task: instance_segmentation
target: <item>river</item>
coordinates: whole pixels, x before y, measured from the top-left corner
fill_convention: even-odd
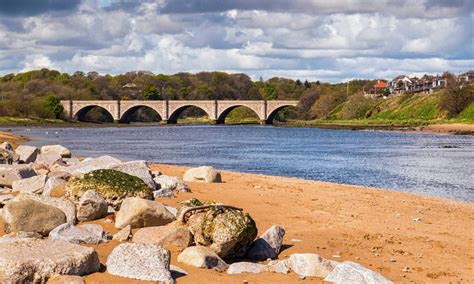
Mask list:
[[[29,144],[39,146],[49,144],[61,144],[71,149],[74,154],[89,156],[110,155],[127,160],[141,159],[153,162],[188,166],[211,165],[217,168],[245,172],[292,177],[391,189],[425,195],[439,196],[474,202],[474,136],[438,135],[381,131],[360,131],[305,128],[291,128],[264,126],[178,126],[142,127],[70,128],[15,128],[14,133],[28,136],[33,139]]]

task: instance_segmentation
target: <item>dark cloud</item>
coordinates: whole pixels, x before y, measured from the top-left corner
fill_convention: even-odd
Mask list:
[[[81,0],[0,0],[0,14],[17,16],[15,15],[29,16],[36,15],[48,12],[53,12],[72,11],[80,4]]]

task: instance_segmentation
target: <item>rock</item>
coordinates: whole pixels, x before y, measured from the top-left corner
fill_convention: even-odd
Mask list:
[[[90,172],[102,169],[108,169],[122,162],[114,157],[108,156],[101,156],[96,158],[91,158],[85,159],[79,163],[73,166],[68,167],[67,170],[71,175],[80,175],[90,173]]]
[[[35,163],[37,164],[41,164],[49,166],[51,166],[55,163],[58,162],[62,162],[62,158],[61,155],[55,152],[48,152],[46,153],[42,153],[38,155],[36,160]]]
[[[101,225],[97,224],[87,224],[76,226],[69,224],[65,223],[53,229],[49,234],[49,239],[54,240],[59,240],[66,241],[71,243],[80,244],[96,244],[100,243],[107,242],[107,236],[103,229]]]
[[[2,149],[0,149],[0,164],[9,164],[7,165],[15,164],[18,162],[19,156],[14,153],[13,151]]]
[[[49,232],[58,226],[66,222],[66,215],[59,209],[33,200],[27,199],[20,200],[18,199],[14,199],[7,202],[2,211],[2,215],[4,222],[4,229],[5,233],[24,231],[27,232],[36,232],[44,236],[47,236]]]
[[[63,178],[59,177],[51,177],[51,175],[48,175],[49,177],[46,182],[43,189],[42,195],[45,196],[51,196],[51,191],[55,188],[60,185],[66,184],[66,182]]]
[[[192,245],[193,241],[193,237],[190,231],[185,227],[174,222],[164,226],[152,227],[148,227],[140,229],[134,234],[132,241],[138,243],[156,243],[166,247],[170,245],[182,250]]]
[[[0,186],[6,186],[11,188],[14,181],[31,177],[36,176],[36,174],[34,170],[29,167],[25,165],[0,165]]]
[[[193,234],[196,245],[208,246],[217,254],[222,258],[229,257],[240,257],[244,256],[247,250],[257,235],[257,229],[254,221],[249,214],[239,210],[216,205],[203,212],[197,213],[191,216],[186,224]]]
[[[327,275],[324,280],[330,282],[339,284],[346,283],[374,284],[388,284],[393,282],[381,275],[381,274],[366,268],[359,264],[349,261],[345,261],[336,265],[332,272]]]
[[[192,168],[186,171],[183,177],[183,180],[189,182],[204,182],[206,183],[221,182],[221,176],[219,172],[215,169],[213,167],[207,166],[201,166],[203,167]]]
[[[47,284],[85,284],[85,283],[84,279],[80,276],[66,275],[56,275],[58,276],[54,276],[48,280]]]
[[[99,271],[100,267],[99,259],[97,254],[93,248],[85,247],[62,241],[27,239],[3,239],[0,243],[0,272],[0,283],[45,283],[47,279],[55,275],[63,274],[74,275],[85,275]]]
[[[277,257],[280,251],[283,240],[285,233],[285,229],[277,225],[274,225],[267,230],[261,237],[254,241],[250,247],[247,251],[246,256],[248,259],[255,260],[262,260],[273,259]]]
[[[134,197],[136,198],[127,198],[124,200],[120,209],[116,214],[115,227],[121,229],[130,224],[132,228],[139,228],[153,226],[159,226],[167,224],[175,220],[175,217],[160,203],[155,201],[147,200]]]
[[[327,276],[334,268],[336,262],[322,258],[322,257],[316,254],[308,253],[300,253],[302,254],[295,253],[297,254],[292,254],[288,260],[288,265],[291,270],[296,273],[300,275],[300,277],[319,277],[323,278]]]
[[[267,267],[264,265],[256,263],[248,262],[239,262],[235,263],[233,263],[228,267],[227,272],[229,274],[254,273],[261,273],[267,271]]]
[[[48,173],[48,177],[52,178],[55,177],[61,178],[65,180],[66,182],[71,176],[71,174],[66,171],[52,171]]]
[[[21,145],[16,148],[15,152],[19,157],[19,161],[26,164],[35,162],[36,159],[39,152],[38,148],[36,147],[24,145]]]
[[[114,209],[119,209],[124,198],[131,197],[136,197],[148,199],[152,199],[153,195],[151,190],[140,178],[133,176],[114,170],[96,170],[79,177],[74,177],[69,180],[66,185],[67,191],[67,195],[76,200],[80,199],[83,194],[89,190],[93,190],[100,194]]]
[[[178,278],[182,276],[188,275],[188,273],[184,270],[181,268],[174,265],[170,265],[170,269],[172,276],[174,279]]]
[[[131,234],[131,227],[132,226],[128,225],[125,227],[115,234],[114,234],[112,239],[115,240],[117,240],[121,242],[127,241],[130,238]]]
[[[11,144],[9,143],[11,142],[6,141],[4,143],[3,141],[0,145],[0,149],[8,151],[12,151],[14,150]]]
[[[228,267],[227,263],[223,260],[215,253],[210,249],[206,247],[200,246],[193,246],[187,248],[180,253],[177,258],[178,262],[195,267],[202,268],[212,268],[217,271],[221,272],[225,271]]]
[[[71,153],[70,150],[63,146],[59,145],[49,145],[41,147],[40,153],[43,154],[51,153],[55,153],[59,154],[62,158],[69,158],[71,157]]]
[[[81,197],[78,204],[77,209],[77,219],[80,221],[90,221],[98,219],[105,217],[108,213],[108,203],[96,192],[92,190],[87,190]]]
[[[12,184],[12,188],[14,192],[23,192],[28,193],[41,194],[43,191],[45,185],[48,178],[46,175],[37,175],[39,176],[35,176],[28,178],[14,181]]]
[[[63,158],[63,160],[67,165],[68,166],[74,166],[80,163],[81,161],[76,157],[72,157],[70,158]]]
[[[34,164],[30,164],[31,168],[34,170],[37,175],[46,175],[50,172],[49,170],[49,166],[45,164],[32,163]]]
[[[148,185],[151,189],[155,189],[156,186],[146,161],[142,160],[138,161],[133,161],[121,163],[113,166],[110,169],[116,170],[130,175],[138,177],[144,181],[146,185]]]
[[[25,194],[23,193],[18,195],[15,199],[21,200],[25,199],[29,199],[51,206],[55,207],[61,210],[65,214],[66,218],[66,222],[70,224],[76,224],[76,209],[74,203],[70,200],[66,198],[60,198],[43,196],[32,194]]]
[[[154,191],[154,197],[170,197],[179,192],[190,192],[190,188],[183,180],[178,177],[164,175],[160,175],[153,178],[156,185],[157,190]]]
[[[173,216],[177,217],[178,211],[178,209],[176,208],[164,205],[167,210],[172,214],[173,214]]]
[[[28,232],[20,231],[18,232],[12,232],[8,234],[1,237],[0,238],[9,238],[22,239],[27,238],[42,239],[43,237],[42,235],[36,232]]]
[[[4,206],[7,201],[11,200],[16,196],[14,196],[10,194],[6,194],[4,195],[0,195],[0,208]]]
[[[268,270],[272,272],[278,273],[287,274],[289,273],[290,269],[289,265],[288,260],[273,260],[275,261],[270,261],[267,266]]]
[[[174,283],[170,270],[170,252],[167,250],[156,244],[122,243],[113,249],[112,253],[107,257],[107,272],[113,275],[141,280],[169,282],[170,283]]]

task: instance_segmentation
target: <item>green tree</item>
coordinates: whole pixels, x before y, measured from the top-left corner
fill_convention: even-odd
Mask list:
[[[54,118],[59,119],[62,115],[64,110],[59,97],[51,94],[45,98],[45,107],[51,114]]]
[[[145,87],[142,92],[143,98],[146,100],[160,100],[161,98],[161,97],[160,93],[156,87],[152,85],[149,85]]]

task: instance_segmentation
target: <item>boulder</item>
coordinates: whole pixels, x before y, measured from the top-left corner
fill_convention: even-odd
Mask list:
[[[177,258],[178,262],[191,266],[199,268],[212,268],[219,272],[223,272],[228,268],[228,264],[209,248],[201,246],[193,246],[185,249],[179,254]]]
[[[151,227],[142,228],[135,232],[132,241],[138,243],[154,243],[159,244],[165,247],[171,245],[177,248],[182,250],[190,246],[193,242],[193,237],[190,231],[185,227],[174,222],[165,226]]]
[[[43,190],[48,178],[46,175],[37,175],[39,176],[35,176],[28,178],[14,181],[12,184],[12,190],[15,192],[21,192],[38,194],[42,194]]]
[[[173,216],[177,217],[178,209],[176,208],[164,205],[167,210],[172,214],[173,214]]]
[[[26,164],[35,162],[36,159],[39,152],[38,148],[36,147],[24,145],[21,145],[16,148],[15,152],[19,157],[19,161]]]
[[[102,196],[96,192],[92,190],[87,190],[81,197],[78,204],[77,209],[77,219],[80,221],[90,221],[98,219],[105,217],[108,213],[108,204]]]
[[[154,182],[156,183],[156,190],[153,192],[155,197],[172,197],[175,193],[182,192],[190,192],[189,186],[183,180],[178,177],[163,175],[159,175],[154,178]]]
[[[297,253],[291,255],[287,262],[290,269],[294,272],[298,274],[302,277],[319,277],[323,278],[327,276],[334,268],[336,262],[329,260],[323,258],[317,254],[307,253]]]
[[[131,231],[131,227],[132,226],[128,225],[125,227],[115,234],[114,234],[112,239],[115,240],[119,240],[117,241],[123,242],[129,240],[130,237],[132,233]]]
[[[267,271],[267,266],[261,264],[249,262],[238,262],[237,263],[233,263],[228,267],[227,272],[229,274],[254,273],[261,273]]]
[[[65,274],[70,275],[85,275],[99,271],[100,265],[98,255],[94,249],[62,241],[29,239],[3,239],[0,243],[0,283],[45,283],[51,277],[55,275]]]
[[[7,201],[11,200],[16,196],[14,196],[10,194],[2,194],[4,195],[0,195],[0,208],[4,206]]]
[[[34,170],[37,175],[46,175],[50,172],[49,170],[49,166],[45,164],[32,163],[34,164],[30,164],[31,168]]]
[[[332,271],[326,276],[324,280],[330,282],[339,284],[346,283],[374,284],[389,284],[393,282],[381,275],[381,274],[366,268],[359,264],[349,261],[345,261],[336,265]]]
[[[108,169],[122,162],[114,157],[108,156],[101,156],[96,158],[91,158],[85,159],[79,163],[75,165],[68,167],[67,170],[71,175],[80,175],[89,173],[93,171],[104,169]]]
[[[60,155],[61,157],[65,158],[69,158],[71,157],[71,153],[70,150],[65,147],[61,145],[47,145],[42,147],[41,148],[40,153],[43,154],[52,153],[56,153]]]
[[[48,233],[56,227],[66,222],[66,217],[64,213],[57,208],[29,199],[14,199],[7,202],[2,211],[2,215],[4,222],[4,229],[5,233],[24,231],[27,232],[36,232],[44,236],[48,236]]]
[[[72,157],[70,158],[63,158],[63,160],[66,164],[68,166],[74,166],[80,163],[81,161],[76,157]]]
[[[116,214],[115,219],[115,227],[121,229],[130,224],[132,228],[140,228],[152,226],[161,226],[169,223],[175,220],[175,217],[159,202],[134,197],[136,198],[125,198],[120,209]]]
[[[42,194],[44,196],[51,196],[51,191],[58,186],[66,184],[66,180],[60,177],[54,177],[56,176],[50,177],[52,176],[48,174],[48,178],[44,186]]]
[[[273,259],[277,257],[280,251],[285,233],[285,229],[280,226],[274,225],[267,230],[261,237],[254,241],[250,247],[247,251],[246,256],[248,259],[255,260],[262,260]]]
[[[107,272],[113,275],[135,279],[153,281],[159,281],[163,282],[174,283],[170,270],[170,252],[167,250],[156,244],[123,243],[114,248],[108,257],[106,262]]]
[[[286,274],[288,274],[290,270],[289,264],[287,259],[285,260],[276,260],[270,261],[267,265],[268,270],[272,272]]]
[[[244,256],[247,250],[257,235],[257,229],[254,221],[249,214],[235,208],[231,208],[221,205],[213,205],[204,212],[200,212],[193,215],[188,220],[187,225],[194,237],[194,242],[198,245],[209,247],[222,258],[229,257],[240,257]]]
[[[140,178],[133,176],[114,170],[96,170],[79,177],[72,177],[67,183],[66,187],[68,196],[76,200],[79,200],[83,194],[89,190],[93,190],[100,194],[107,202],[111,206],[118,210],[123,200],[128,197],[136,197],[148,199],[153,199],[152,191]]]
[[[14,150],[13,147],[10,143],[11,142],[6,141],[4,143],[3,141],[0,145],[0,148],[1,150],[12,151]]]
[[[107,235],[100,224],[87,224],[76,226],[69,224],[65,223],[53,229],[49,234],[49,239],[54,240],[59,240],[66,241],[71,243],[80,244],[96,244],[100,243],[107,242]]]
[[[36,158],[35,164],[39,164],[46,165],[49,167],[58,162],[62,162],[62,158],[61,155],[55,152],[49,152],[45,153],[42,153],[37,156],[37,160]]]
[[[26,165],[0,165],[0,186],[6,186],[11,188],[14,181],[31,177],[36,176],[36,175],[35,171]]]
[[[62,171],[52,171],[48,173],[48,177],[52,178],[55,177],[61,178],[67,181],[71,176],[71,174],[66,171],[60,170]]]
[[[115,165],[110,168],[111,169],[119,171],[130,175],[135,176],[143,180],[145,183],[147,185],[153,190],[156,186],[146,161],[142,160],[138,161],[133,161],[121,163]]]
[[[19,231],[17,232],[12,232],[8,234],[2,236],[0,239],[5,238],[26,239],[25,238],[43,239],[43,236],[40,234],[36,232],[31,232]]]
[[[19,158],[14,152],[8,150],[0,149],[0,164],[8,164],[6,165],[16,164]]]
[[[66,198],[62,198],[50,197],[32,194],[26,194],[22,193],[22,194],[17,195],[15,199],[20,200],[28,199],[32,200],[51,206],[55,207],[61,210],[65,214],[66,218],[66,222],[70,224],[76,224],[76,209],[74,203],[70,200]]]
[[[207,166],[201,166],[203,167],[192,168],[186,171],[183,177],[183,180],[189,182],[204,182],[206,183],[221,182],[221,176],[219,172],[215,169],[213,167]]]

